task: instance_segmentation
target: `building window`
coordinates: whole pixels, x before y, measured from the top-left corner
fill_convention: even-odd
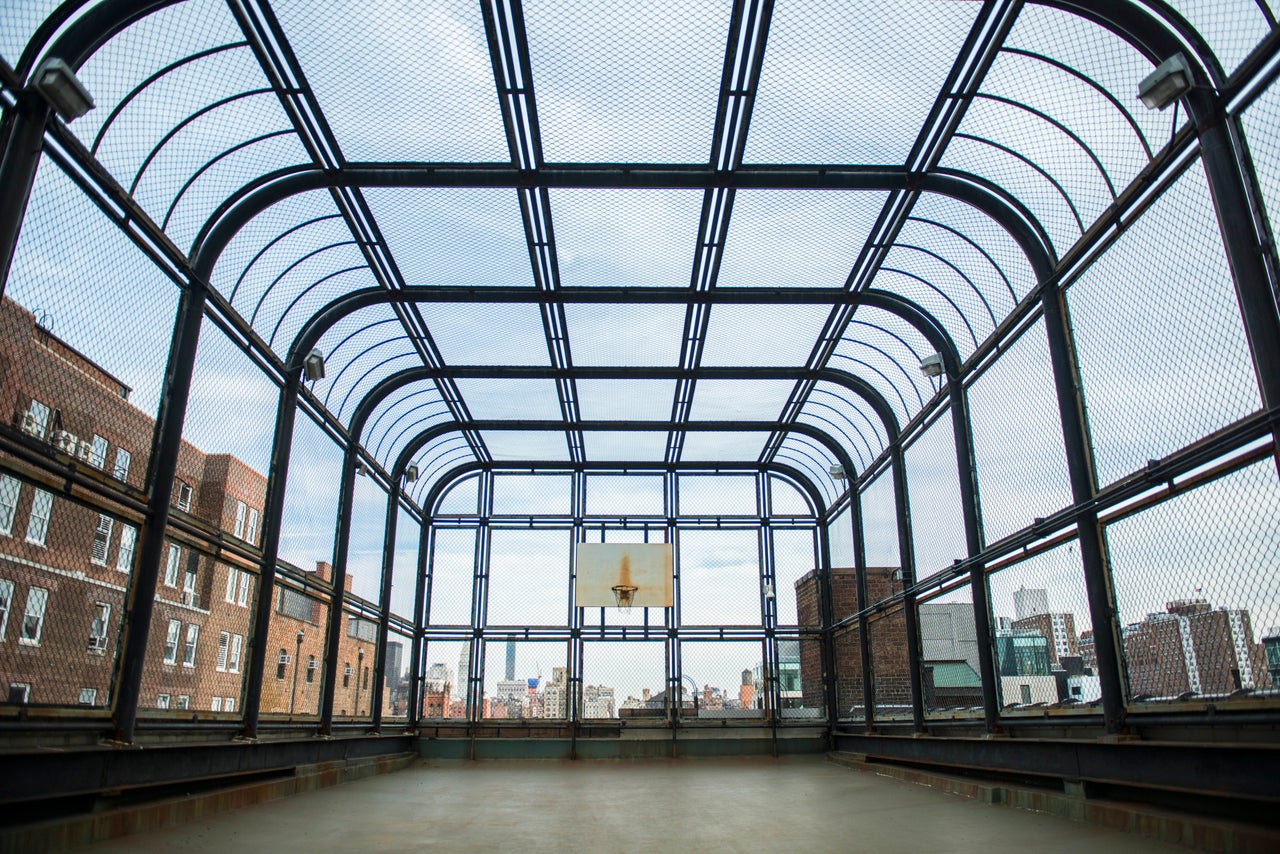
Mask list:
[[[48,590],[38,587],[32,587],[28,589],[23,623],[19,639],[21,644],[30,645],[39,645],[42,631],[48,596]]]
[[[198,604],[195,591],[196,585],[199,555],[194,551],[189,553],[183,583],[183,594],[182,599],[185,604],[194,606]]]
[[[135,527],[122,523],[120,542],[116,565],[117,571],[130,572],[132,568],[137,531]]]
[[[91,706],[96,704],[96,696],[97,690],[94,688],[81,688],[79,695],[79,704]]]
[[[177,588],[181,559],[181,548],[174,543],[170,543],[167,557],[167,561],[164,582],[165,586]]]
[[[248,601],[249,591],[251,583],[251,576],[249,572],[240,571],[239,586],[237,602],[240,606],[248,606]]]
[[[52,494],[39,489],[35,489],[26,536],[26,542],[41,546],[45,546],[53,498]]]
[[[218,712],[222,711],[222,698],[216,696],[212,698],[210,707],[212,711]]]
[[[314,675],[318,664],[314,655],[309,655],[308,666],[306,676],[306,682],[311,683],[314,681]]]
[[[186,639],[183,662],[183,666],[190,667],[194,667],[196,654],[196,649],[199,632],[199,626],[195,624],[189,624],[187,627]]]
[[[1031,686],[1025,684],[1020,685],[1021,701],[1022,705],[1030,705],[1032,702]]]
[[[218,672],[226,670],[230,641],[230,633],[226,632],[221,632],[219,636],[218,647],[215,668]]]
[[[226,712],[234,712],[236,703],[234,698],[228,697],[224,698],[223,709]]]
[[[114,466],[113,475],[116,479],[122,482],[127,482],[128,475],[131,461],[131,454],[127,450],[117,447]]]
[[[32,398],[30,403],[28,412],[24,415],[22,427],[23,431],[40,439],[45,437],[47,430],[50,413],[49,407]]]
[[[109,515],[99,514],[99,520],[94,536],[91,552],[91,562],[100,565],[105,565],[108,553],[111,534],[114,520]]]
[[[96,602],[94,606],[94,613],[91,623],[88,645],[88,652],[104,653],[107,647],[107,634],[111,606],[107,603]]]
[[[281,648],[279,652],[276,674],[277,680],[283,680],[285,677],[285,671],[290,659],[284,648]]]
[[[240,671],[243,636],[236,634],[231,636],[231,646],[228,667],[229,671],[233,673],[239,673]]]
[[[175,664],[177,659],[177,652],[181,629],[181,622],[178,620],[170,620],[168,624],[163,661],[166,664]]]
[[[245,538],[248,543],[256,545],[259,516],[258,509],[250,508],[248,512],[248,520]]]
[[[236,505],[236,514],[234,526],[234,536],[240,539],[244,539],[247,507],[244,501],[237,500]]]
[[[368,689],[369,681],[369,676],[370,668],[366,665],[363,670],[362,683],[362,689]]]
[[[157,709],[170,709],[170,694],[164,693],[158,695],[156,705]]]
[[[176,702],[176,708],[182,710],[190,709],[190,695],[178,695]]]
[[[30,683],[11,682],[9,686],[8,697],[8,703],[19,705],[25,704],[29,702],[31,687]]]
[[[312,621],[312,600],[301,592],[285,587],[277,587],[278,592],[276,606],[276,611],[286,616],[299,620]]]
[[[0,641],[5,640],[7,629],[7,622],[9,614],[11,610],[14,585],[12,581],[5,579],[0,579]]]
[[[21,484],[18,480],[8,475],[0,475],[0,534],[11,537],[12,531],[12,525],[20,492]]]
[[[238,577],[240,573],[239,569],[228,567],[228,573],[225,600],[229,603],[234,603],[238,584]]]
[[[94,434],[93,436],[89,460],[90,464],[99,469],[104,469],[108,447],[108,443],[105,438]]]
[[[192,487],[184,481],[178,480],[175,483],[175,504],[177,508],[183,511],[189,511],[192,498]]]

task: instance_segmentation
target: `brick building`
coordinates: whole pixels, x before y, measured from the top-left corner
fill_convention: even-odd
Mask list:
[[[1125,626],[1123,634],[1131,695],[1165,697],[1191,692],[1198,694],[1224,694],[1241,689],[1262,689],[1270,687],[1271,679],[1263,645],[1254,641],[1249,611],[1240,609],[1214,608],[1204,598],[1168,602],[1164,613],[1150,614],[1141,622]]]

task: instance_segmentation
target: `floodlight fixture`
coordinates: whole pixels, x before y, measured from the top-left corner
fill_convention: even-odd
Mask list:
[[[61,59],[51,57],[45,59],[37,68],[32,78],[32,87],[58,114],[66,122],[70,122],[94,108],[94,99],[69,66]]]
[[[307,380],[312,381],[323,379],[325,376],[325,365],[323,353],[317,348],[313,348],[304,359],[304,371]]]
[[[1193,80],[1190,68],[1183,54],[1179,52],[1164,61],[1139,83],[1138,96],[1148,109],[1164,110],[1192,89]]]
[[[944,366],[942,356],[937,353],[933,353],[924,357],[920,363],[920,370],[924,376],[932,378],[942,375],[944,371]]]
[[[406,469],[405,480],[409,483],[416,482],[419,476],[419,468],[415,465],[411,465]]]
[[[842,480],[847,477],[845,470],[841,464],[836,463],[831,465],[829,468],[829,474],[833,479]]]

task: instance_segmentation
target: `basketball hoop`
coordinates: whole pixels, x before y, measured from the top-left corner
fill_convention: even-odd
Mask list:
[[[617,607],[630,608],[632,604],[634,595],[639,587],[627,584],[618,584],[611,588],[615,596]]]

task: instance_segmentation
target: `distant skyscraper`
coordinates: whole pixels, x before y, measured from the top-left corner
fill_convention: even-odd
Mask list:
[[[1017,620],[1022,620],[1036,615],[1050,613],[1046,589],[1030,589],[1020,587],[1014,594],[1015,611]]]
[[[466,700],[470,675],[470,664],[471,656],[470,643],[464,641],[459,661],[459,665],[457,673],[457,683],[454,687],[454,696],[460,699]]]
[[[506,655],[505,680],[515,680],[516,647],[514,641],[507,641],[506,646]]]

